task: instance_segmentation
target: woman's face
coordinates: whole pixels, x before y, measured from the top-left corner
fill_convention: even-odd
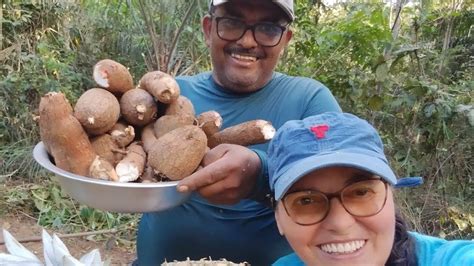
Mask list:
[[[324,220],[316,224],[303,226],[296,223],[288,216],[281,199],[278,203],[275,215],[280,233],[286,237],[293,249],[307,265],[384,265],[390,254],[394,240],[395,228],[395,215],[392,191],[388,188],[386,202],[382,210],[375,215],[368,217],[356,217],[346,211],[337,197],[331,199],[329,205],[329,212]],[[352,168],[336,167],[317,170],[303,177],[291,187],[287,194],[295,191],[312,190],[320,191],[324,193],[331,193],[339,191],[354,179],[371,178],[371,174]]]

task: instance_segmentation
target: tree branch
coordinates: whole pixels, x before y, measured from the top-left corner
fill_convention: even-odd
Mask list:
[[[195,9],[195,4],[196,0],[194,0],[189,6],[188,10],[187,10],[183,20],[173,39],[172,44],[170,48],[169,53],[166,64],[168,70],[170,70],[171,69],[169,63],[170,65],[171,60],[176,49],[177,43],[180,36],[183,30],[187,20],[190,16],[191,15],[191,11]]]

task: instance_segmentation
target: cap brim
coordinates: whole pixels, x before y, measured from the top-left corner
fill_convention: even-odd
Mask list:
[[[275,199],[279,201],[282,197],[294,183],[298,181],[301,177],[314,171],[323,168],[335,166],[339,166],[352,167],[372,173],[379,176],[392,185],[396,185],[397,179],[390,167],[382,160],[378,158],[357,153],[348,153],[336,152],[331,154],[321,155],[317,155],[305,158],[290,166],[288,170],[277,179],[274,186],[275,190]]]
[[[278,2],[272,2],[276,5],[282,9],[285,13],[288,18],[289,18],[289,22],[293,22],[295,18],[295,16],[291,10],[290,10],[286,7],[280,3]]]
[[[278,2],[272,2],[276,5],[283,10],[286,15],[290,20],[290,22],[294,21],[295,20],[295,16],[294,14],[290,9]],[[210,1],[209,8],[213,7],[211,6],[216,6],[229,2],[229,0],[213,0],[215,1]]]
[[[214,0],[210,2],[210,6],[211,5],[217,6],[228,2],[228,0]]]

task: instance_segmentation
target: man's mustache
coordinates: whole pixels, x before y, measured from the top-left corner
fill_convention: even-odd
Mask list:
[[[255,57],[258,59],[264,58],[265,56],[265,54],[257,49],[251,48],[253,49],[248,49],[237,46],[229,46],[224,49],[225,52],[228,53],[232,54],[233,53],[241,55]]]

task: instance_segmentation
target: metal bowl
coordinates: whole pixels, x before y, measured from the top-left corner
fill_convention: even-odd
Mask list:
[[[33,151],[33,157],[41,166],[55,174],[60,185],[65,192],[79,202],[91,207],[106,211],[124,213],[140,213],[161,211],[172,208],[181,204],[189,198],[190,193],[182,193],[177,191],[176,187],[178,182],[176,181],[152,183],[122,183],[95,179],[74,174],[61,169],[57,167],[52,163],[43,143],[39,142],[35,147]]]

